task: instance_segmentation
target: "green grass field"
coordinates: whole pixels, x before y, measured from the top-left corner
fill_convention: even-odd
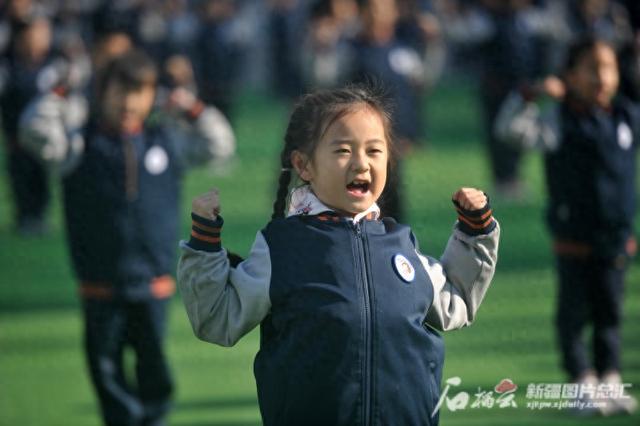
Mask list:
[[[463,390],[470,394],[472,403],[479,388],[489,392],[502,378],[511,378],[519,387],[516,393],[517,408],[468,408],[453,412],[444,407],[441,415],[442,425],[640,425],[640,415],[629,417],[579,419],[562,410],[527,410],[526,388],[529,383],[561,383],[566,380],[559,367],[552,324],[555,295],[554,274],[547,233],[542,222],[544,194],[540,157],[528,154],[523,170],[531,191],[530,198],[519,206],[494,200],[495,212],[502,225],[500,259],[495,279],[473,327],[446,334],[447,353],[444,377],[461,376],[462,384],[451,391],[450,397]],[[86,374],[81,341],[82,324],[62,229],[58,186],[52,208],[53,230],[46,238],[22,240],[12,232],[10,196],[4,173],[0,178],[0,426],[99,425],[96,402]],[[437,256],[443,250],[455,218],[449,195],[462,184],[490,189],[490,180],[483,148],[475,99],[469,85],[451,81],[439,88],[427,101],[431,136],[429,148],[413,153],[406,162],[405,177],[410,222],[420,241],[422,252]],[[274,191],[278,152],[288,110],[285,104],[256,94],[243,96],[237,112],[238,157],[224,172],[194,171],[186,178],[183,200],[183,236],[188,235],[188,215],[191,197],[213,186],[220,187],[225,225],[223,236],[226,247],[245,255],[257,232],[268,220]],[[232,425],[259,425],[260,419],[252,370],[253,357],[258,348],[258,334],[255,330],[233,348],[223,348],[197,341],[193,336],[178,295],[172,303],[167,348],[177,384],[175,408],[170,417],[171,426]],[[633,384],[632,393],[640,399],[640,269],[636,261],[628,275],[625,308],[623,365],[625,381]]]

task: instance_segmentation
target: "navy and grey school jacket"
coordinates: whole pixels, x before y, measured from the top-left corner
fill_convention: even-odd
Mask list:
[[[178,282],[193,330],[200,339],[229,347],[259,324],[260,328],[260,348],[254,363],[260,409],[264,425],[434,425],[439,422],[434,410],[438,400],[444,353],[442,340],[437,331],[459,328],[471,323],[487,290],[496,266],[499,230],[495,223],[487,235],[470,236],[456,228],[440,261],[420,254],[411,229],[390,219],[353,221],[329,215],[296,215],[274,220],[258,233],[248,258],[233,268],[219,242],[221,217],[214,223],[195,216],[191,242],[181,242],[182,255],[178,269]],[[207,235],[209,246],[203,245],[201,235]]]
[[[547,223],[556,241],[556,249],[562,251],[578,242],[597,256],[614,257],[624,253],[625,243],[632,236],[636,194],[635,186],[637,138],[640,134],[640,109],[630,101],[620,97],[614,100],[611,109],[589,108],[568,101],[561,103],[542,117],[535,105],[527,102],[515,92],[503,107],[497,128],[503,138],[519,140],[521,144],[541,148],[544,152],[546,180],[549,194],[547,213]]]
[[[206,108],[183,124],[150,119],[140,133],[129,135],[112,134],[96,125],[70,126],[64,115],[70,100],[54,94],[48,94],[34,102],[21,121],[22,143],[53,169],[61,170],[67,235],[74,271],[81,285],[81,295],[91,298],[123,298],[127,300],[144,300],[152,297],[163,298],[169,296],[174,285],[167,277],[175,270],[176,241],[179,219],[178,208],[182,175],[185,167],[217,157],[228,157],[234,151],[234,138],[227,121],[217,110]]]

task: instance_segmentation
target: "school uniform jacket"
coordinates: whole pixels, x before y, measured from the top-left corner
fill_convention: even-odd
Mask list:
[[[85,124],[87,114],[81,114],[82,100],[49,93],[35,100],[21,119],[21,143],[62,177],[67,237],[74,270],[80,284],[80,295],[94,299],[121,299],[135,301],[169,297],[176,286],[170,276],[175,267],[177,232],[179,220],[178,208],[182,175],[185,168],[213,159],[228,158],[233,154],[235,145],[233,133],[226,119],[215,109],[201,105],[199,110],[179,122],[151,115],[144,128],[134,134],[123,135],[111,133],[100,127],[99,122]]]
[[[625,244],[633,234],[636,192],[635,185],[637,145],[637,138],[640,133],[640,107],[622,97],[615,98],[609,110],[582,105],[570,100],[557,105],[545,113],[541,113],[536,104],[526,99],[518,92],[514,92],[506,101],[497,120],[495,130],[498,136],[504,140],[527,147],[538,148],[544,152],[545,171],[549,197],[547,212],[547,224],[556,241],[555,247],[558,254],[577,256],[592,255],[607,258],[614,258],[625,254]]]
[[[455,230],[440,261],[421,255],[411,229],[390,219],[369,219],[380,214],[376,205],[352,219],[339,218],[307,191],[300,198],[294,193],[290,217],[272,221],[258,234],[247,259],[232,268],[219,240],[221,217],[214,222],[195,216],[191,241],[181,243],[182,255],[178,268],[179,285],[194,332],[200,339],[230,347],[260,323],[260,350],[255,359],[254,368],[262,417],[265,425],[437,425],[438,417],[434,410],[438,400],[444,353],[442,341],[436,330],[451,330],[471,323],[491,281],[496,266],[499,230],[494,219],[474,237]]]

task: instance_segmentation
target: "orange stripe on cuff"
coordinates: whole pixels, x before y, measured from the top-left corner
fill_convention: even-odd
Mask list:
[[[463,216],[471,220],[484,220],[491,216],[492,214],[492,209],[490,209],[482,215],[477,217],[473,217],[466,214],[465,213],[462,209],[458,208],[457,209],[459,215]]]
[[[191,235],[193,237],[206,242],[213,243],[218,243],[221,241],[220,237],[212,237],[204,235],[199,233],[194,230],[192,230]]]
[[[189,110],[188,115],[194,119],[198,118],[204,110],[205,109],[205,105],[203,102],[199,101]]]
[[[459,214],[458,218],[461,222],[462,221],[470,227],[474,229],[479,229],[477,230],[483,229],[490,225],[493,219],[492,217],[491,217],[481,224],[477,224],[472,222],[463,216]]]
[[[196,227],[203,231],[207,232],[216,233],[220,233],[221,229],[220,227],[216,228],[203,225],[198,222],[194,221],[192,221],[192,226]]]

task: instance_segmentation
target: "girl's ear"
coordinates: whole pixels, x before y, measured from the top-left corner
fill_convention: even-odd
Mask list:
[[[291,154],[291,162],[294,168],[301,179],[306,182],[310,182],[313,175],[310,169],[309,164],[309,160],[307,155],[295,149]]]

